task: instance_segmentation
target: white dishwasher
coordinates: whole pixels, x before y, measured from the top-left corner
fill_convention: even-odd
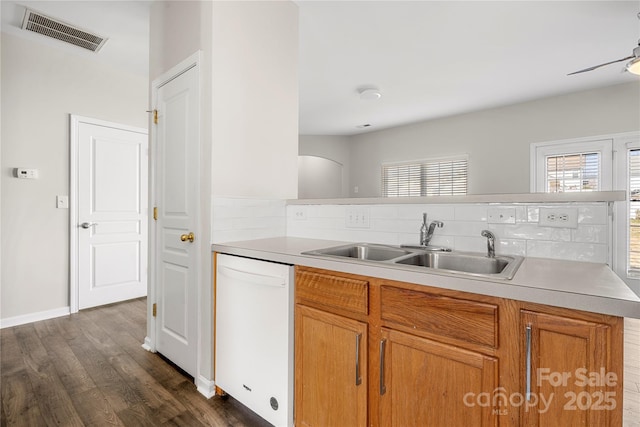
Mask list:
[[[293,266],[223,254],[218,254],[216,262],[215,317],[215,385],[277,427],[291,427],[293,423]]]

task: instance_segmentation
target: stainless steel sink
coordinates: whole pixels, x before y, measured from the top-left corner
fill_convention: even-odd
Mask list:
[[[481,277],[490,277],[500,279],[512,279],[524,258],[519,256],[501,256],[489,257],[484,254],[469,252],[461,252],[455,251],[449,252],[419,248],[400,247],[378,244],[358,243],[344,245],[303,252],[304,255],[310,255],[369,263],[378,263],[396,267],[429,272],[447,274],[451,273]]]
[[[311,255],[330,256],[334,257],[349,258],[372,261],[387,261],[415,253],[413,251],[390,246],[374,244],[360,243],[358,244],[352,244],[306,252],[303,254]]]
[[[401,259],[395,262],[399,264],[413,266],[447,270],[475,275],[486,276],[492,276],[511,279],[522,261],[522,257],[512,256],[503,256],[489,257],[475,253],[457,252],[425,252]]]

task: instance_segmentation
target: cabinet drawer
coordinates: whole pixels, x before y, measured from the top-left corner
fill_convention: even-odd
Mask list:
[[[368,313],[368,281],[349,278],[323,273],[318,273],[306,271],[298,271],[296,275],[295,285],[297,301],[324,308],[342,310],[367,315]]]
[[[440,296],[424,292],[388,286],[381,286],[381,314],[383,322],[390,327],[396,325],[406,330],[443,336],[469,343],[477,344],[497,349],[498,341],[498,306],[489,304],[454,298]]]

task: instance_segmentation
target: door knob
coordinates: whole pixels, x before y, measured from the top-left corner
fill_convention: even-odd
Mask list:
[[[84,222],[79,225],[84,229],[88,229],[92,226],[99,225],[96,223]]]
[[[187,234],[183,234],[180,236],[180,240],[183,242],[187,241],[192,242],[195,240],[195,234],[192,232],[191,232]]]

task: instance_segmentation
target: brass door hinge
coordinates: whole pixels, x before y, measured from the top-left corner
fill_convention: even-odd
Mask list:
[[[157,305],[155,302],[152,307],[152,316],[155,317],[157,316]]]
[[[154,207],[153,210],[153,219],[157,221],[158,219],[158,211],[157,207]]]
[[[156,109],[152,110],[146,110],[146,112],[151,113],[153,113],[153,122],[154,124],[158,124],[158,110]]]

